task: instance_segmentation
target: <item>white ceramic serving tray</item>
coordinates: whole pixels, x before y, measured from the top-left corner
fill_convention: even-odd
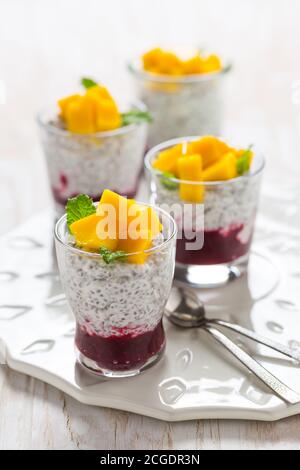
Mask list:
[[[289,406],[275,396],[202,330],[181,330],[165,322],[167,334],[167,347],[165,356],[157,365],[135,378],[112,380],[102,380],[82,369],[75,361],[73,347],[74,322],[62,291],[57,271],[52,237],[53,219],[50,212],[35,217],[13,232],[0,238],[0,360],[13,369],[40,379],[58,388],[83,403],[125,410],[169,421],[222,418],[239,419],[276,420],[300,412],[300,405]],[[201,298],[206,302],[208,315],[229,319],[294,348],[300,348],[300,262],[299,225],[290,207],[300,201],[279,201],[265,196],[267,215],[260,216],[248,276],[235,281],[223,288],[198,291]],[[283,381],[300,393],[300,366],[265,347],[255,345],[235,336],[236,341],[259,360]]]

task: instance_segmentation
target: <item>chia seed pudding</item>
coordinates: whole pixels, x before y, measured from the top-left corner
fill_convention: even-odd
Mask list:
[[[41,140],[47,164],[49,177],[57,214],[62,215],[68,199],[82,193],[88,194],[94,201],[98,200],[106,187],[130,198],[134,197],[137,191],[142,168],[143,157],[145,149],[147,136],[147,123],[142,122],[121,127],[112,131],[98,132],[94,134],[78,134],[65,130],[54,112],[42,112],[38,118]],[[137,104],[134,108],[145,112],[145,107],[141,104]]]
[[[176,256],[176,262],[183,265],[213,265],[237,262],[248,257],[253,234],[261,180],[261,171],[264,165],[264,159],[258,152],[254,151],[254,157],[249,174],[225,181],[208,182],[204,181],[200,184],[204,186],[204,200],[198,204],[186,203],[181,200],[178,186],[181,180],[171,179],[173,185],[167,188],[165,184],[165,178],[151,166],[159,151],[160,151],[184,140],[176,139],[156,147],[147,154],[145,164],[151,175],[151,198],[152,202],[165,209],[169,208],[178,226],[178,234]],[[186,250],[186,243],[196,242],[196,237],[202,240],[202,247],[196,250]],[[186,138],[187,142],[198,138]],[[191,185],[196,183],[190,181]],[[183,218],[183,207],[185,211]]]
[[[155,361],[160,357],[165,345],[165,337],[162,321],[163,310],[168,298],[174,273],[176,230],[174,222],[168,214],[158,209],[157,213],[163,226],[163,232],[154,238],[152,247],[144,264],[132,264],[125,261],[116,261],[107,265],[98,253],[88,253],[76,248],[68,232],[65,215],[58,222],[56,228],[56,247],[61,278],[67,298],[76,319],[76,331],[75,342],[80,362],[94,371],[111,377],[136,375],[142,369]]]
[[[153,117],[153,123],[149,126],[148,148],[170,139],[187,135],[210,134],[219,135],[221,131],[223,108],[223,77],[229,71],[230,67],[223,68],[221,72],[202,75],[189,75],[181,77],[154,75],[143,70],[141,63],[137,61],[130,64],[129,69],[133,76],[136,96],[147,106]]]

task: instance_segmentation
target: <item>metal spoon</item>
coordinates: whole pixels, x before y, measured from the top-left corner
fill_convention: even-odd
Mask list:
[[[202,328],[212,336],[220,343],[265,384],[284,400],[291,404],[300,403],[300,395],[284,384],[248,354],[222,333],[210,325],[215,325],[223,326],[244,335],[253,340],[265,345],[294,359],[300,362],[300,355],[282,345],[274,342],[240,326],[229,323],[222,320],[209,320],[205,318],[205,310],[204,306],[199,300],[196,294],[186,289],[173,288],[172,293],[165,310],[165,314],[170,321],[177,326],[184,328]]]

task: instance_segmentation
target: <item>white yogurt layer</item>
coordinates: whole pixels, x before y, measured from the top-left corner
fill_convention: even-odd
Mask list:
[[[160,83],[145,79],[137,78],[136,81],[138,98],[146,104],[150,111],[153,117],[153,122],[150,126],[149,131],[148,146],[151,147],[169,139],[179,137],[193,135],[219,135],[221,126],[222,112],[222,75],[216,75],[215,77],[203,81],[186,83]]]
[[[68,300],[78,323],[85,326],[87,331],[106,337],[117,334],[115,328],[132,329],[138,334],[153,330],[161,319],[164,307],[170,292],[173,277],[174,259],[175,252],[174,247],[175,240],[150,255],[145,263],[140,265],[117,261],[107,265],[100,257],[96,259],[66,250],[60,262],[61,277]]]
[[[190,204],[190,224],[185,216],[185,227],[188,228],[186,224],[193,226],[201,227],[207,230],[225,229],[234,225],[250,225],[252,228],[256,212],[258,201],[260,182],[260,176],[258,175],[251,178],[240,178],[234,181],[214,186],[206,186],[203,204],[204,214],[204,228],[203,225],[203,210],[195,211],[195,205]],[[180,200],[178,190],[169,190],[161,184],[161,180],[158,176],[154,176],[156,187],[156,193],[153,193],[153,203],[159,206],[163,205],[163,209],[167,210],[167,206],[177,205],[175,219],[179,226],[181,225],[181,215],[183,206],[187,204]]]
[[[81,193],[96,197],[100,195],[104,189],[111,189],[123,194],[134,193],[136,190],[141,169],[146,142],[147,128],[145,122],[131,127],[127,131],[104,137],[100,135],[82,135],[56,131],[55,126],[50,124],[41,128],[42,143],[47,162],[51,185],[54,192],[62,201]]]

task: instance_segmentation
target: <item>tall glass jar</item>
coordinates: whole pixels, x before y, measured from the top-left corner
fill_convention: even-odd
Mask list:
[[[144,264],[135,264],[127,261],[136,254],[125,255],[124,259],[106,265],[100,254],[87,252],[75,247],[70,238],[65,215],[57,222],[55,230],[55,239],[60,275],[68,301],[76,319],[75,345],[78,359],[81,364],[97,374],[112,377],[134,376],[157,361],[162,355],[165,345],[165,337],[162,320],[163,313],[171,288],[175,265],[176,225],[171,216],[159,208],[154,208],[161,222],[163,229],[160,239],[154,240],[153,247],[145,252],[148,255]]]
[[[130,198],[135,197],[143,165],[143,160],[146,144],[148,124],[144,122],[129,125],[110,131],[82,135],[65,130],[57,125],[57,121],[53,120],[54,112],[45,111],[38,114],[38,121],[42,145],[46,159],[51,187],[57,214],[61,216],[64,212],[67,199],[80,194],[87,194],[95,201],[99,200],[104,189],[110,189]],[[132,108],[143,111],[147,110],[143,104],[137,103]]]
[[[152,115],[153,121],[149,128],[148,148],[170,139],[187,135],[219,135],[221,131],[223,108],[223,79],[231,67],[226,65],[221,71],[216,73],[179,76],[156,75],[143,70],[140,61],[135,61],[129,64],[129,70],[134,80],[135,93],[138,99],[145,103]]]
[[[179,143],[199,140],[200,137],[186,137],[165,142],[151,149],[146,156],[145,164],[150,180],[151,201],[159,206],[172,213],[178,226],[175,278],[179,281],[192,285],[206,287],[219,285],[241,275],[247,268],[259,197],[261,179],[265,163],[262,155],[257,149],[253,148],[254,156],[250,171],[242,176],[230,180],[213,182],[185,181],[164,175],[152,167],[152,163],[160,152]],[[203,202],[195,203],[183,202],[180,197],[180,187],[183,183],[192,192],[200,187],[204,194]]]

